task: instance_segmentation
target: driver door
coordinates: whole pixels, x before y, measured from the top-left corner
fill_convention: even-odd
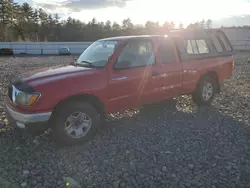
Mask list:
[[[124,46],[114,64],[110,66],[109,70],[108,102],[109,110],[114,112],[136,107],[139,105],[145,93],[151,92],[151,89],[148,84],[152,78],[151,73],[152,69],[155,65],[155,58],[153,44],[150,39],[133,39],[133,41],[128,41]]]

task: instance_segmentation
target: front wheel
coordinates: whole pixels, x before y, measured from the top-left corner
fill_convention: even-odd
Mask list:
[[[95,133],[100,124],[100,116],[97,111],[91,104],[84,102],[73,102],[61,106],[55,113],[52,122],[52,134],[53,138],[55,138],[57,142],[67,145],[79,144],[91,138]]]
[[[199,83],[197,87],[195,92],[192,94],[192,98],[195,104],[199,105],[210,105],[214,98],[216,93],[217,83],[215,79],[210,77],[204,77]]]

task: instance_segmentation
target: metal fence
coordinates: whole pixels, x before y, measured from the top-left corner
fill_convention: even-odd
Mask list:
[[[234,50],[239,51],[250,51],[250,40],[232,40],[230,41],[234,49]]]
[[[12,49],[14,54],[17,55],[23,54],[32,55],[54,55],[59,54],[60,49],[66,47],[70,49],[70,53],[73,54],[79,54],[83,52],[92,42],[38,42],[40,43],[32,42],[0,42],[0,49],[5,48],[7,48]]]
[[[226,28],[222,29],[225,33],[228,38],[234,49],[234,50],[239,51],[250,51],[250,29],[246,28]]]
[[[58,55],[61,48],[65,48],[66,47],[70,49],[70,53],[73,54],[80,54],[93,42],[38,42],[40,43],[32,42],[0,42],[0,49],[5,48],[7,48],[12,49],[14,54],[17,55]],[[233,40],[229,38],[230,41],[235,51],[250,51],[250,36],[249,39],[245,40]]]

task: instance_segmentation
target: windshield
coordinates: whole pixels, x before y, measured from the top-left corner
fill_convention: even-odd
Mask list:
[[[80,56],[76,62],[76,63],[80,65],[84,65],[86,64],[89,66],[99,67],[103,67],[108,63],[109,57],[113,55],[113,54],[118,42],[113,40],[111,41],[97,41],[91,44]]]

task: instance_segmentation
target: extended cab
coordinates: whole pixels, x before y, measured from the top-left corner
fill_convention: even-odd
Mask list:
[[[201,30],[187,30],[171,32],[166,36],[127,36],[103,39],[94,42],[82,53],[76,62],[69,65],[45,68],[24,74],[21,78],[13,77],[10,81],[8,95],[6,102],[6,108],[10,125],[20,128],[34,130],[43,130],[50,127],[55,138],[59,141],[68,144],[79,143],[89,138],[100,125],[105,114],[137,107],[142,105],[161,101],[184,94],[191,94],[196,105],[207,105],[211,103],[216,94],[220,92],[222,81],[230,77],[234,68],[233,49],[224,33],[219,30]]]

